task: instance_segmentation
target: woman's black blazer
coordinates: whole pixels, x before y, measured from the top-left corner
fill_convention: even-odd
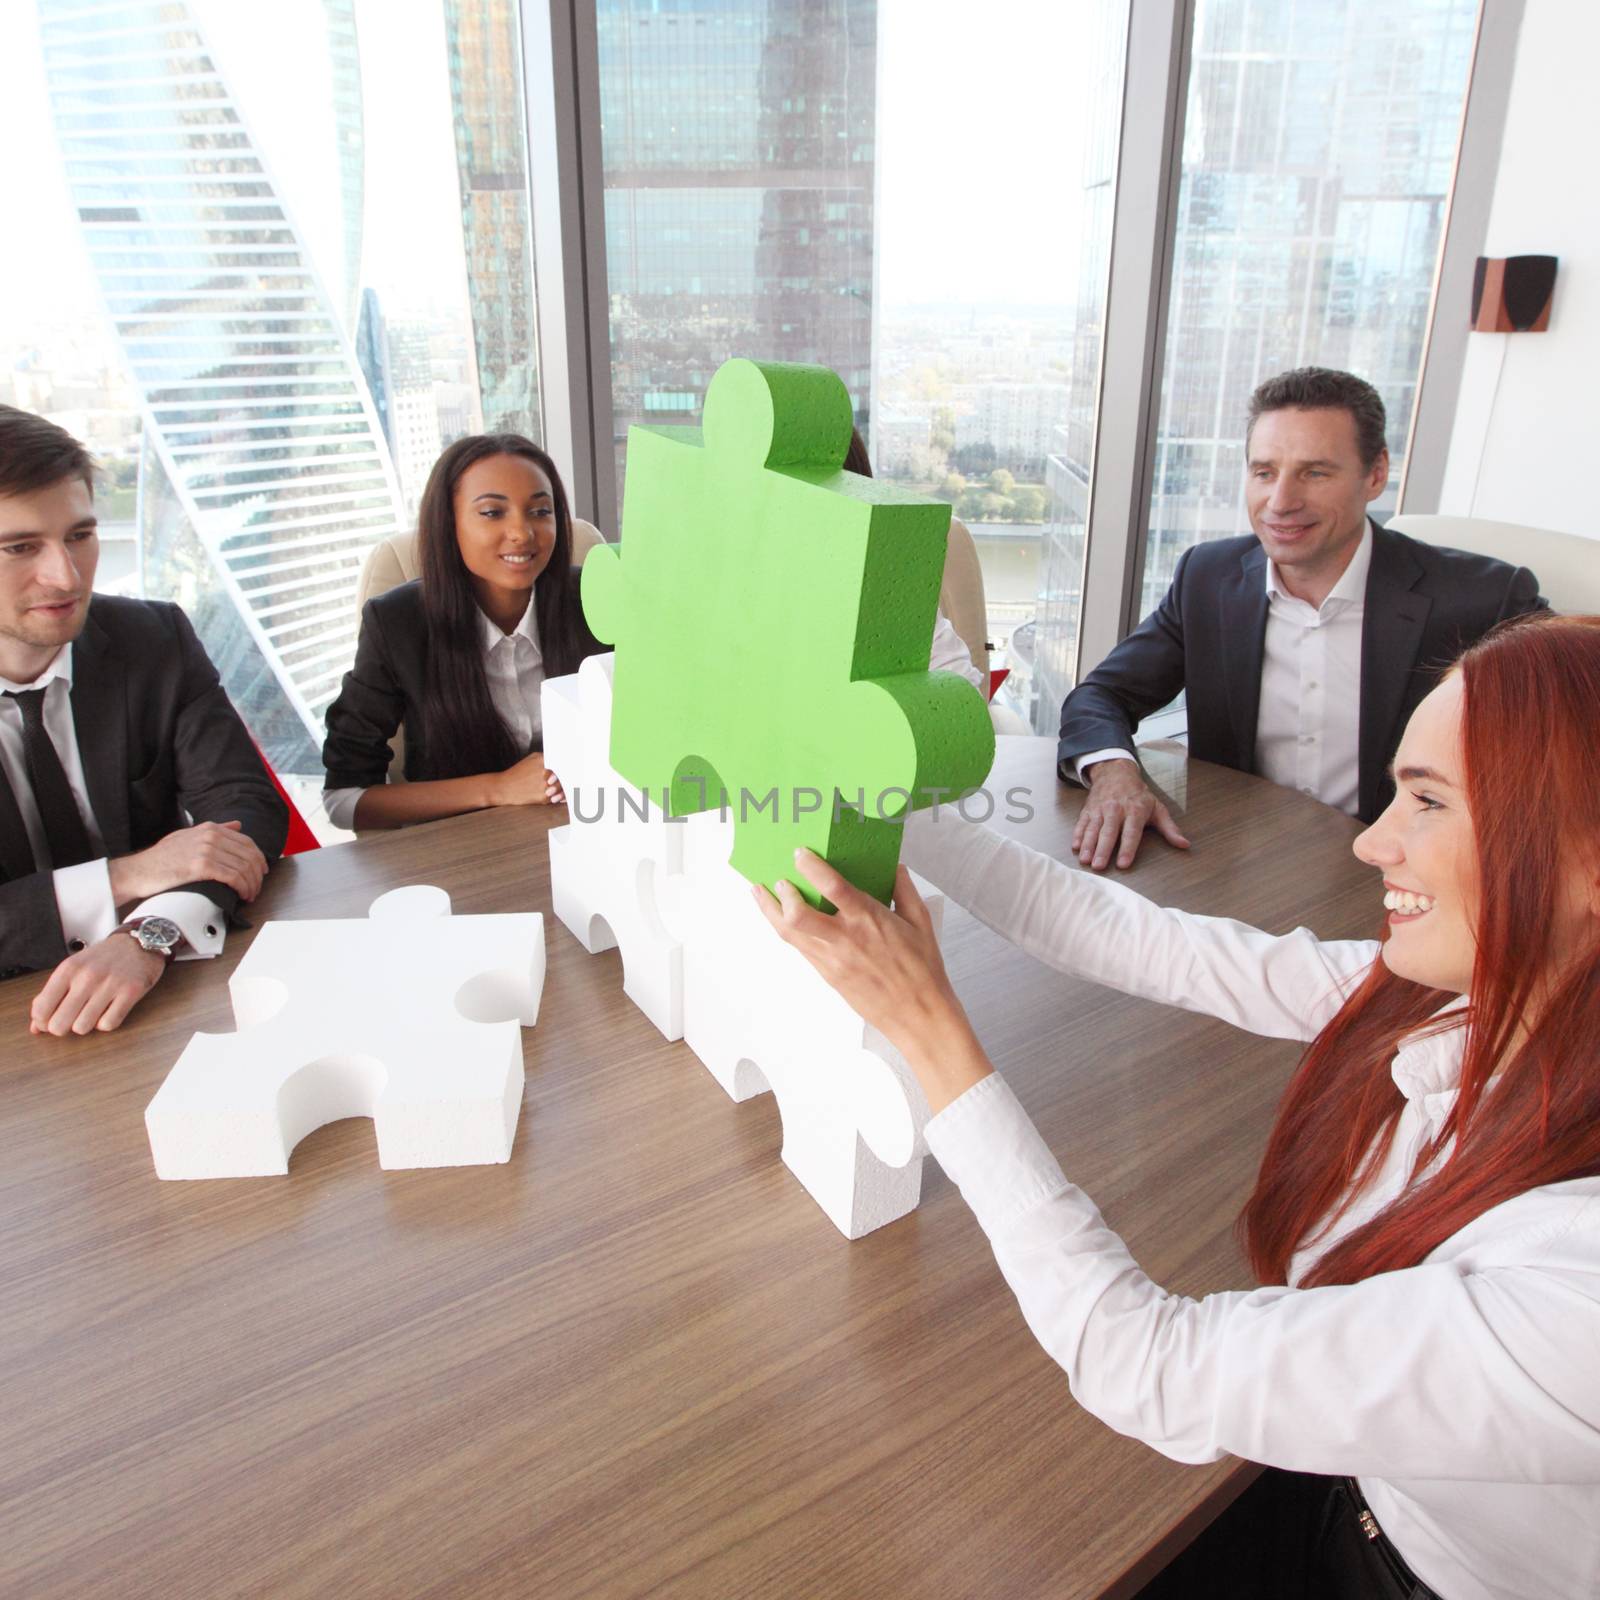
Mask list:
[[[423,707],[428,640],[420,580],[410,580],[369,599],[363,609],[355,662],[326,714],[327,733],[323,749],[326,789],[365,788],[385,783],[392,755],[389,741],[403,722],[405,729],[404,773],[409,782],[442,776],[430,769]]]

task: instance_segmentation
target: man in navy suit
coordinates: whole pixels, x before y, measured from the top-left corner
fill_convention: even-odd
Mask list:
[[[98,552],[91,459],[81,445],[52,422],[0,405],[0,980],[47,967],[51,969],[30,1010],[32,1031],[63,1035],[116,1028],[176,959],[214,955],[239,901],[253,899],[286,837],[287,811],[182,610],[173,605],[92,595]]]
[[[1136,723],[1185,691],[1191,755],[1272,778],[1371,823],[1394,795],[1387,768],[1409,715],[1456,655],[1503,619],[1545,607],[1532,572],[1493,559],[1434,547],[1378,527],[1365,509],[1385,490],[1389,473],[1383,401],[1369,384],[1349,373],[1306,367],[1266,380],[1252,395],[1246,441],[1246,504],[1254,535],[1201,544],[1183,553],[1161,605],[1068,695],[1063,705],[1058,756],[1060,775],[1090,788],[1072,840],[1081,863],[1098,870],[1132,865],[1147,826],[1181,849],[1189,846],[1168,810],[1144,781],[1132,743]]]

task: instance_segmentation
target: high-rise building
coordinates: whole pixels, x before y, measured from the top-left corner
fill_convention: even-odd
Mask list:
[[[355,584],[367,549],[402,524],[392,463],[336,302],[286,215],[239,109],[216,67],[187,0],[133,0],[113,6],[82,0],[38,0],[46,79],[68,187],[112,327],[145,414],[139,510],[145,590],[188,606],[244,718],[280,770],[318,771],[323,713],[355,651]]]
[[[996,463],[1035,479],[1041,474],[1057,427],[1066,419],[1070,389],[1065,382],[994,382],[978,384],[956,384],[952,390],[957,451],[977,446],[988,446]]]
[[[393,386],[387,324],[379,295],[375,289],[367,287],[361,291],[354,343],[355,355],[382,431],[393,452],[392,394]]]
[[[390,444],[408,518],[414,518],[427,480],[442,445],[435,391],[435,381],[428,327],[419,323],[397,322],[389,326],[387,336],[388,418]]]
[[[1157,603],[1183,550],[1196,542],[1250,531],[1243,509],[1245,415],[1250,392],[1267,375],[1308,364],[1351,370],[1377,386],[1389,411],[1390,491],[1372,507],[1378,516],[1393,512],[1419,372],[1477,22],[1478,0],[1357,0],[1288,9],[1275,0],[1201,1],[1197,8],[1144,584],[1144,610]]]
[[[460,189],[463,238],[483,429],[490,432],[515,432],[538,441],[541,437],[531,223],[517,0],[444,0],[449,78]]]
[[[1417,383],[1478,12],[1477,0],[1341,0],[1290,7],[1277,0],[1197,0],[1142,599],[1145,613],[1161,599],[1182,551],[1194,543],[1250,531],[1243,506],[1245,413],[1252,388],[1268,375],[1308,363],[1352,370],[1377,386],[1387,404],[1393,476],[1374,512],[1392,511]],[[1070,412],[1046,471],[1051,497],[1035,648],[1036,727],[1047,730],[1074,678],[1109,246],[1124,0],[1100,0],[1097,36],[1108,52],[1100,63],[1083,178],[1084,239]]]
[[[598,30],[614,412],[619,452],[630,423],[696,420],[710,377],[729,356],[822,363],[840,373],[864,419],[871,383],[876,36],[876,0],[598,0]]]
[[[333,112],[340,178],[340,213],[343,226],[342,250],[341,307],[347,332],[355,329],[361,290],[361,259],[365,212],[365,138],[359,46],[354,0],[322,0],[328,37]]]

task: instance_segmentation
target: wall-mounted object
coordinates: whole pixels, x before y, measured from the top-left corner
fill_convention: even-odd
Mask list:
[[[1474,275],[1471,328],[1482,332],[1547,331],[1558,257],[1547,255],[1524,255],[1505,258],[1478,258]]]

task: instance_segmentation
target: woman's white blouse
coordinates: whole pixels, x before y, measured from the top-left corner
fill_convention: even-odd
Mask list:
[[[1145,1276],[1087,1196],[1069,1183],[1006,1083],[995,1074],[963,1095],[927,1124],[926,1140],[977,1216],[1032,1330],[1066,1373],[1074,1397],[1108,1424],[1183,1462],[1212,1461],[1227,1453],[1288,1469],[1359,1477],[1376,1518],[1420,1578],[1447,1600],[1563,1600],[1600,1595],[1600,1177],[1538,1188],[1487,1211],[1416,1266],[1346,1286],[1261,1288],[1191,1299],[1170,1294]],[[1047,858],[943,808],[908,823],[903,859],[984,922],[1054,968],[1278,1038],[1310,1040],[1378,955],[1376,942],[1321,942],[1304,928],[1279,938],[1239,923],[1160,908],[1123,886]],[[1403,1042],[1391,1067],[1405,1104],[1386,1161],[1352,1211],[1290,1267],[1291,1285],[1304,1277],[1319,1253],[1405,1190],[1414,1160],[1456,1098],[1464,1031],[1460,1027]]]

